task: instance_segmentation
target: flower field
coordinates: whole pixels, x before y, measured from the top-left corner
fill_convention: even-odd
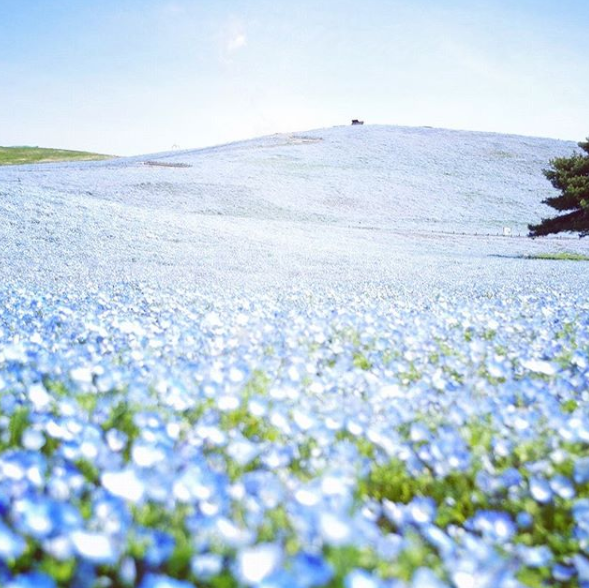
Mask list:
[[[206,587],[306,588],[317,587],[374,588],[514,588],[518,586],[589,586],[589,302],[582,290],[538,286],[400,293],[391,287],[316,289],[285,294],[207,295],[124,286],[111,290],[40,294],[24,288],[4,288],[0,294],[0,585],[10,588],[109,587],[173,588]]]

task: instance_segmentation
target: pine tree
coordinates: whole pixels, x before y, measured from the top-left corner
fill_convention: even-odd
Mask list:
[[[586,141],[578,144],[585,154],[576,152],[570,157],[553,158],[550,162],[551,167],[544,171],[544,175],[561,194],[547,199],[542,202],[558,211],[567,213],[553,218],[544,219],[537,225],[529,224],[530,231],[529,236],[534,237],[563,232],[578,232],[580,237],[589,236],[589,136]]]

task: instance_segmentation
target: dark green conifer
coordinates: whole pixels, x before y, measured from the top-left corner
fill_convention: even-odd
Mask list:
[[[589,236],[589,137],[586,142],[582,142],[578,144],[584,153],[575,153],[570,157],[561,157],[550,160],[550,169],[544,170],[544,174],[554,187],[561,192],[558,196],[550,197],[543,201],[547,205],[564,214],[552,218],[544,219],[538,224],[527,226],[530,230],[529,236],[534,237],[563,232],[578,232],[580,237]]]

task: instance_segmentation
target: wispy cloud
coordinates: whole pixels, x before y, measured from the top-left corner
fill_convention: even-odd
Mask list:
[[[248,40],[246,29],[244,24],[240,19],[232,18],[225,26],[221,32],[221,61],[225,63],[231,63],[235,54],[242,50],[247,46]]]
[[[245,33],[239,33],[232,38],[228,40],[226,48],[227,53],[232,53],[239,50],[247,45],[247,37]]]

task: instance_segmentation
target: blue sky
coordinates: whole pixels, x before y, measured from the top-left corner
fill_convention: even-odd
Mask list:
[[[585,0],[495,0],[486,2],[453,0],[175,0],[0,0],[0,145],[39,145],[127,154],[204,146],[271,133],[347,124],[351,118],[362,118],[371,123],[430,126],[511,133],[579,140],[589,134],[589,2]]]

